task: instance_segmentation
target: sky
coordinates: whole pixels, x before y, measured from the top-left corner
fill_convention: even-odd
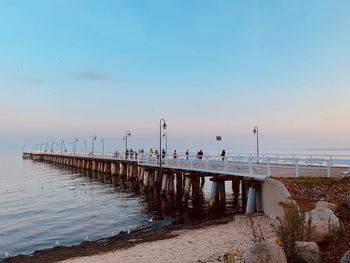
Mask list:
[[[256,139],[252,131],[256,124],[259,128],[260,151],[284,149],[329,148],[350,148],[350,126],[349,122],[350,104],[350,1],[205,1],[137,0],[133,1],[83,0],[0,0],[0,149],[21,149],[24,143],[28,149],[37,143],[65,141],[67,146],[77,136],[81,150],[83,140],[91,141],[92,134],[105,139],[105,150],[123,149],[125,131],[130,130],[129,146],[133,149],[158,147],[160,118],[166,119],[169,149],[217,151],[216,135],[222,135],[221,147],[231,151],[255,151]]]

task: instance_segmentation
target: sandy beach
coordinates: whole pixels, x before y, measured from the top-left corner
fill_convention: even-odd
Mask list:
[[[176,263],[191,262],[222,262],[224,254],[229,251],[237,251],[239,255],[249,243],[253,242],[253,236],[251,223],[248,217],[243,215],[237,215],[235,219],[225,224],[208,226],[197,229],[190,229],[173,231],[174,237],[167,239],[144,243],[139,244],[126,249],[119,249],[114,251],[87,257],[81,257],[69,259],[61,262],[68,263],[81,263],[85,262],[96,263],[101,262],[110,263],[114,262],[132,263],[136,262],[145,263],[151,262],[153,263],[172,262]],[[275,237],[272,225],[277,222],[265,215],[260,215],[252,217],[255,226],[259,225],[265,238],[272,241]]]

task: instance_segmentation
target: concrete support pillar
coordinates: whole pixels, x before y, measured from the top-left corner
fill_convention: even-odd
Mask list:
[[[205,178],[203,175],[201,178],[201,188],[203,188],[205,184]]]
[[[168,174],[164,174],[163,172],[162,181],[161,192],[162,194],[166,194],[168,179]]]
[[[225,196],[225,181],[222,180],[218,182],[218,201],[220,205],[221,206],[225,206],[226,199]]]
[[[133,178],[136,178],[137,181],[138,177],[138,166],[137,165],[133,165],[133,171],[132,175],[133,173]]]
[[[234,194],[234,198],[237,199],[239,198],[239,194],[240,182],[239,177],[235,176],[232,181],[232,190]]]
[[[256,197],[256,192],[254,187],[249,187],[248,192],[248,197],[246,209],[246,214],[249,214],[254,213],[255,209]]]
[[[210,207],[214,207],[216,205],[218,197],[218,183],[216,181],[212,181],[211,191],[210,194],[209,201],[209,205]]]
[[[152,172],[149,173],[149,179],[148,190],[151,191],[154,189],[155,174],[153,170]]]
[[[139,182],[143,183],[144,174],[145,168],[144,167],[140,167],[139,165],[140,171],[139,178]]]
[[[262,196],[261,185],[260,187],[256,189],[256,208],[257,212],[259,212],[263,211],[262,206]]]
[[[119,173],[120,177],[123,177],[124,171],[124,164],[120,163],[119,166],[120,166]]]
[[[168,183],[168,193],[169,195],[173,195],[174,193],[174,174],[169,174]]]
[[[247,199],[247,183],[246,181],[242,179],[241,182],[241,198],[242,206],[242,210],[244,213],[246,209]]]
[[[111,163],[111,173],[112,175],[116,175],[116,171],[117,173],[116,168],[116,163]]]
[[[128,167],[128,179],[133,178],[133,165],[129,164]]]
[[[111,165],[112,163],[111,162],[107,162],[106,172],[107,174],[111,174]]]
[[[149,171],[147,170],[144,171],[144,176],[143,181],[144,189],[146,190],[148,189],[149,179]]]
[[[126,178],[129,179],[129,178],[130,174],[129,176],[130,170],[129,172],[130,166],[129,164],[125,164],[125,168],[126,172],[125,170],[126,174]]]
[[[182,201],[185,202],[187,202],[189,194],[190,194],[191,182],[191,177],[187,176],[186,175],[184,190]]]
[[[183,184],[182,173],[176,173],[176,193],[178,196],[182,196],[183,190]]]
[[[198,200],[200,196],[200,177],[197,176],[192,178],[192,197],[194,200]]]
[[[158,191],[160,191],[161,187],[162,179],[160,175],[159,170],[155,170],[155,185]]]

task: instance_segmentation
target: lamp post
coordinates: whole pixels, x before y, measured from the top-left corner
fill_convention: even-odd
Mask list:
[[[76,154],[76,150],[77,146],[78,138],[75,138],[73,142],[74,142],[74,157]]]
[[[60,146],[60,151],[62,155],[62,150],[63,150],[62,146],[64,145],[65,147],[65,143],[64,140],[62,140]]]
[[[43,144],[41,142],[40,144],[40,151],[41,153],[42,149]]]
[[[168,150],[167,145],[167,131],[165,131],[163,132],[163,136],[165,139],[165,151],[167,155],[168,153],[167,148]]]
[[[48,148],[48,143],[45,143],[45,152],[47,152]]]
[[[259,133],[258,126],[255,126],[253,132],[254,135],[256,135],[256,139],[257,139],[256,145],[257,149],[256,148],[257,154],[257,158],[259,158]]]
[[[92,138],[92,152],[91,153],[93,159],[94,151],[94,142],[97,138],[96,135],[93,135]]]
[[[52,142],[51,145],[51,153],[53,153],[54,149],[55,142]]]
[[[159,173],[160,173],[159,175],[161,178],[162,174],[162,127],[165,130],[167,127],[166,123],[164,119],[162,119],[160,120],[159,133],[159,154],[158,152],[159,156]],[[163,122],[163,126],[162,124]]]
[[[123,138],[125,141],[125,159],[127,159],[128,144],[128,137],[132,135],[131,134],[129,130],[126,130],[126,134],[124,138]]]
[[[102,147],[102,156],[104,156],[104,138],[101,139]]]
[[[87,147],[86,140],[83,141],[85,152],[85,156],[87,152]]]

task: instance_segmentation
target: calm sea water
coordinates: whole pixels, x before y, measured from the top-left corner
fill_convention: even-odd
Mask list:
[[[171,218],[178,217],[190,219],[195,217],[200,218],[205,215],[196,209],[184,211],[171,201],[158,199],[152,196],[140,195],[138,185],[118,184],[106,183],[105,178],[100,175],[99,177],[81,173],[51,164],[29,160],[22,160],[21,153],[0,153],[0,260],[4,258],[6,252],[11,255],[24,254],[30,254],[39,249],[54,247],[57,240],[62,245],[66,246],[80,243],[88,236],[91,241],[117,234],[121,231],[145,227],[159,227],[169,223]],[[152,215],[156,219],[152,222],[148,221]]]

